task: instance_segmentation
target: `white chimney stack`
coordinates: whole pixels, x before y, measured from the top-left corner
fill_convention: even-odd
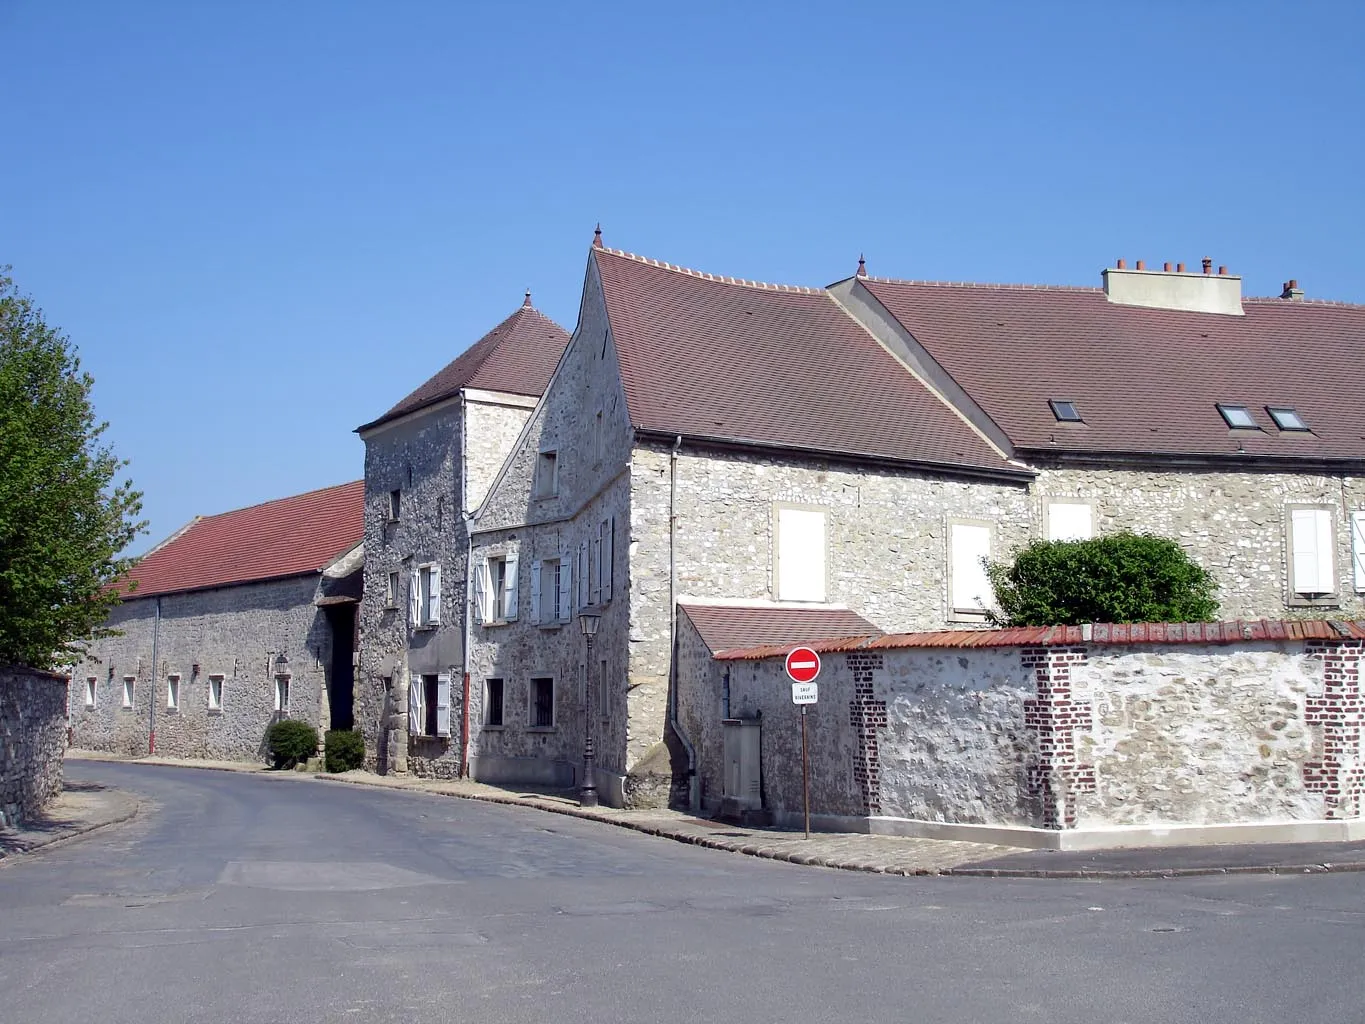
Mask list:
[[[1185,272],[1183,263],[1179,264],[1176,271],[1144,269],[1144,261],[1137,261],[1137,269],[1127,269],[1124,260],[1118,260],[1116,268],[1106,268],[1102,273],[1105,293],[1110,302],[1135,306],[1222,315],[1243,316],[1241,301],[1241,276],[1226,274],[1226,267],[1220,266],[1216,275],[1212,271],[1212,261],[1206,258],[1202,261],[1203,273]]]

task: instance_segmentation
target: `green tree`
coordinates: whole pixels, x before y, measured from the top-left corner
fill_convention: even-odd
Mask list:
[[[1016,626],[1069,625],[1091,623],[1176,622],[1210,621],[1217,615],[1216,585],[1210,574],[1195,562],[1171,539],[1125,532],[1084,541],[1035,541],[1016,553],[1013,561],[987,563],[987,571],[998,604],[997,624]]]
[[[45,323],[40,309],[17,291],[6,267],[0,267],[0,661],[48,669],[73,661],[87,649],[88,641],[114,633],[103,625],[118,596],[112,585],[132,566],[132,560],[118,555],[146,526],[138,519],[142,498],[129,481],[114,482],[125,466],[100,439],[108,424],[97,421],[91,402],[92,377],[81,370],[76,350],[67,337]]]

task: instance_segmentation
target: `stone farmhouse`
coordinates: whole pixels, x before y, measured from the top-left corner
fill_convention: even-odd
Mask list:
[[[304,720],[324,729],[353,727],[353,665],[361,581],[363,484],[362,480],[217,515],[197,518],[145,555],[125,581],[125,595],[107,623],[123,635],[96,642],[86,660],[72,668],[68,696],[72,746],[122,753],[239,760],[265,759],[265,730],[284,716]]]

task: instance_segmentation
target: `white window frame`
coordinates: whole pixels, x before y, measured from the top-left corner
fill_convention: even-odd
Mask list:
[[[1352,511],[1349,516],[1352,540],[1351,546],[1353,569],[1354,589],[1358,592],[1365,592],[1365,510],[1360,511]]]
[[[772,515],[772,553],[773,593],[776,600],[786,602],[825,603],[829,598],[830,509],[821,506],[781,503],[775,503]],[[810,529],[797,526],[802,517],[819,516],[819,552],[813,552],[808,548],[799,552],[795,550],[784,552],[783,547],[790,539],[803,537]],[[799,574],[794,566],[809,562],[816,553],[820,564]],[[812,584],[818,572],[818,587]],[[784,516],[788,522],[784,528]]]
[[[960,564],[960,558],[979,557],[981,552],[969,556],[965,551],[959,556],[959,541],[963,548],[979,547],[981,531],[985,532],[985,559],[994,556],[994,526],[990,521],[976,519],[952,518],[948,520],[945,564],[948,578],[948,618],[952,620],[979,622],[986,620],[989,612],[994,605],[994,595],[983,568],[975,564],[970,567]],[[963,593],[963,591],[979,589],[974,581],[983,581],[990,595]],[[987,595],[987,603],[983,605],[979,599]]]
[[[413,590],[410,594],[410,615],[414,628],[425,629],[440,626],[442,607],[441,572],[439,563],[430,562],[421,564],[414,568],[411,581]]]
[[[210,674],[208,678],[208,695],[207,708],[210,713],[219,713],[223,710],[224,694],[224,674]]]
[[[449,673],[414,673],[409,674],[409,733],[415,736],[429,738],[450,738],[451,677]],[[435,714],[434,731],[427,732],[429,712],[434,708]],[[434,702],[428,702],[427,689],[430,682],[432,686]]]
[[[84,706],[88,709],[94,709],[97,705],[97,690],[98,678],[95,676],[87,676],[85,682]]]
[[[1049,541],[1089,540],[1095,538],[1095,509],[1093,503],[1077,498],[1048,498],[1045,503],[1044,518],[1044,537]],[[1087,531],[1084,536],[1067,529],[1070,519],[1078,515],[1078,509],[1085,509],[1088,517]],[[1059,516],[1058,509],[1069,510]]]
[[[398,607],[401,584],[401,573],[397,570],[392,570],[387,573],[386,582],[386,609],[393,609]]]
[[[169,674],[167,678],[166,701],[166,709],[168,713],[178,712],[180,708],[180,688],[181,676],[177,674]]]
[[[136,688],[136,676],[123,676],[123,694],[121,708],[132,710],[135,706]]]
[[[1285,523],[1286,574],[1288,583],[1287,606],[1309,607],[1336,606],[1339,602],[1340,581],[1337,569],[1337,528],[1334,506],[1328,504],[1296,503],[1286,506]],[[1311,559],[1317,563],[1310,567],[1306,564]],[[1331,589],[1317,589],[1325,583]],[[1312,530],[1311,538],[1303,530]]]
[[[557,496],[559,480],[559,463],[557,449],[545,449],[539,451],[537,455],[534,479],[534,498],[541,499]]]
[[[557,681],[554,675],[547,673],[536,673],[529,677],[527,687],[527,730],[546,731],[556,729],[558,724],[557,715]],[[539,680],[548,680],[550,684],[550,721],[549,725],[541,724],[535,724],[535,683]]]
[[[391,523],[398,522],[400,517],[401,509],[401,497],[402,493],[401,488],[390,489],[386,497],[385,514],[385,521]]]
[[[519,587],[518,556],[512,552],[490,554],[480,561],[474,574],[474,586],[473,605],[475,619],[481,626],[501,625],[518,620],[518,593]],[[501,588],[497,586],[501,573]]]
[[[503,676],[487,677],[484,683],[484,695],[482,721],[482,727],[488,729],[503,729],[506,723],[507,701],[507,693],[506,678]],[[495,723],[490,721],[491,699],[491,684],[495,682],[499,685],[499,721]]]
[[[291,675],[282,673],[274,676],[274,711],[284,717],[288,717],[290,712],[290,701]]]

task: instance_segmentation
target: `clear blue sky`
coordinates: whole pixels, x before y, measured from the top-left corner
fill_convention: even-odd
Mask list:
[[[151,544],[191,518],[360,477],[363,451],[352,429],[385,410],[515,308],[529,285],[540,309],[572,329],[592,226],[600,219],[607,244],[716,273],[818,286],[849,275],[864,251],[872,274],[913,278],[1099,285],[1099,271],[1116,258],[1226,263],[1250,294],[1273,294],[1292,276],[1313,296],[1365,303],[1365,16],[1359,3],[944,4],[510,3],[123,0],[1,0],[0,263],[78,345],[111,439],[145,494]]]

